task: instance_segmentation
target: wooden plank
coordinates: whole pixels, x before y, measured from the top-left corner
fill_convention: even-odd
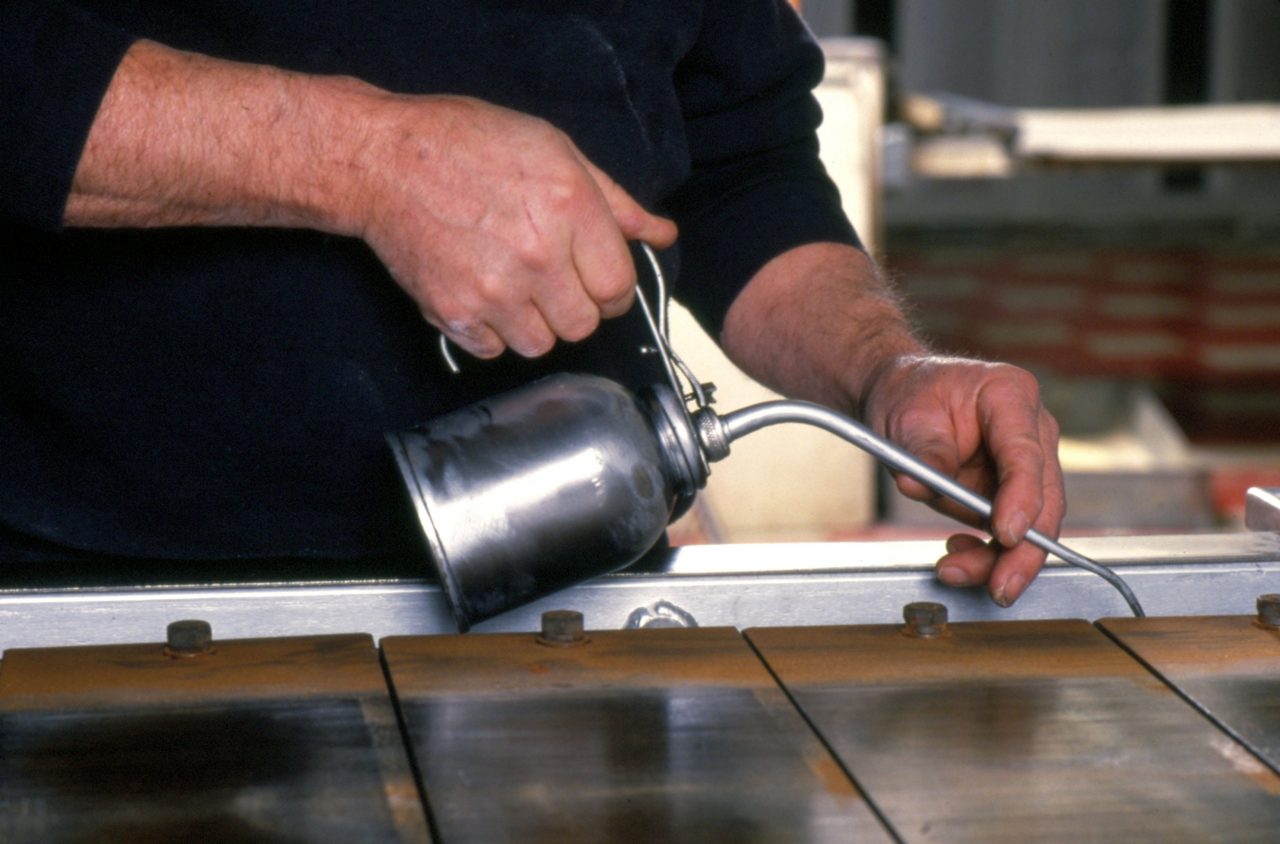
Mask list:
[[[1255,752],[1271,768],[1280,773],[1280,631],[1266,629],[1250,616],[1208,616],[1204,617],[1119,618],[1103,620],[1097,623],[1223,728]]]
[[[1260,764],[1240,765],[1247,752],[1193,710],[1098,631],[1083,621],[953,623],[943,637],[911,638],[892,625],[748,630],[747,636],[842,763],[901,838],[907,841],[1268,841],[1280,824],[1280,778]]]
[[[160,840],[429,841],[428,827],[371,637],[365,635],[215,642],[209,651],[186,657],[173,656],[162,644],[8,650],[0,666],[0,841]]]
[[[1270,104],[1211,105],[1174,107],[1053,110],[1019,110],[1014,148],[1019,157],[1069,163],[1256,163],[1280,161],[1280,105]]]
[[[889,840],[886,831],[735,630],[680,628],[590,632],[586,643],[565,647],[544,646],[535,635],[510,634],[388,638],[382,641],[384,656],[411,740],[437,834],[445,841],[806,841]]]

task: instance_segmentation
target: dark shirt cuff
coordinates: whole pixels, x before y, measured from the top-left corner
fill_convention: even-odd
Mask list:
[[[6,0],[0,4],[0,107],[7,127],[0,134],[0,194],[0,220],[46,230],[59,230],[74,174],[92,124],[106,90],[133,36],[105,23],[72,4],[51,0]]]
[[[728,308],[739,293],[767,262],[789,250],[809,243],[836,242],[861,248],[861,243],[842,209],[839,193],[817,158],[816,142],[808,140],[735,164],[722,166],[713,174],[705,174],[682,193],[682,205],[673,213],[681,226],[680,282],[675,294],[712,337],[718,337]]]

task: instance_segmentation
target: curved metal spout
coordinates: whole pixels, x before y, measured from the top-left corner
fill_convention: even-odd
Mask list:
[[[808,402],[786,400],[761,403],[718,417],[726,443],[768,426],[783,423],[807,424],[830,432],[869,453],[886,465],[918,481],[934,492],[956,501],[989,521],[992,513],[992,503],[982,496],[966,488],[855,421],[827,408]],[[1135,616],[1142,618],[1145,614],[1135,595],[1123,579],[1108,568],[1072,550],[1034,529],[1026,532],[1026,540],[1070,564],[1098,575],[1120,592]]]

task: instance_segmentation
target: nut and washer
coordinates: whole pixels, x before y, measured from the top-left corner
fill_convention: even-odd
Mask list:
[[[1257,600],[1257,621],[1259,625],[1267,629],[1280,631],[1280,593],[1260,595]]]
[[[947,635],[948,610],[944,604],[933,602],[914,602],[904,605],[903,616],[905,623],[901,630],[904,635],[914,638],[935,638]]]
[[[570,610],[551,610],[543,613],[541,617],[541,631],[536,640],[538,644],[555,647],[568,647],[582,645],[589,641],[584,633],[584,618],[581,612]]]
[[[211,626],[206,620],[179,620],[167,625],[165,655],[174,658],[194,658],[214,652]]]

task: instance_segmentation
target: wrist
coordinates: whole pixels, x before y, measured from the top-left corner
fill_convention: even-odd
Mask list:
[[[274,169],[270,177],[276,181],[279,208],[293,218],[289,223],[347,236],[361,237],[367,229],[371,197],[377,192],[372,183],[379,171],[371,157],[372,139],[377,133],[378,111],[388,95],[382,90],[352,77],[320,77],[289,73],[283,83],[291,125],[279,133],[280,140],[291,148],[281,150],[275,159],[285,166]]]
[[[911,357],[925,357],[930,353],[912,331],[895,296],[880,276],[872,260],[860,250],[836,244],[811,244],[783,254],[766,265],[735,300],[726,318],[722,341],[731,358],[760,381],[786,395],[814,401],[855,416],[861,416],[878,381]]]
[[[875,418],[878,414],[877,397],[892,391],[892,384],[900,379],[909,378],[911,372],[926,364],[931,356],[921,345],[915,348],[885,355],[854,376],[854,383],[849,385],[849,395],[855,397],[854,415],[878,429]]]

